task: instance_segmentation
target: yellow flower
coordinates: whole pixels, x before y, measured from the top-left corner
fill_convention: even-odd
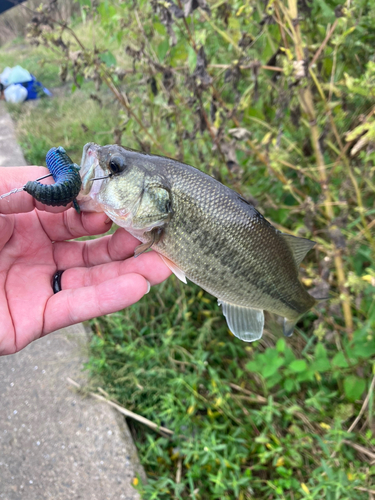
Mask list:
[[[309,494],[310,494],[310,492],[306,484],[305,483],[301,483],[301,487],[304,492],[304,493]]]
[[[362,276],[362,280],[363,280],[369,283],[373,286],[375,286],[375,277],[369,274],[367,275]]]
[[[187,410],[187,414],[190,415],[194,412],[195,408],[194,404],[193,406],[192,404]]]
[[[319,424],[321,428],[327,430],[331,429],[331,427],[327,424],[323,422],[322,422]]]

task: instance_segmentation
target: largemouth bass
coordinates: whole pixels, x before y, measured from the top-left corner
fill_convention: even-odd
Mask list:
[[[85,145],[81,165],[82,189],[78,199],[81,210],[103,211],[117,224],[125,229],[142,242],[135,250],[135,257],[152,247],[176,276],[185,283],[187,278],[218,298],[229,328],[234,335],[245,341],[256,341],[262,336],[264,324],[264,309],[284,317],[284,335],[290,336],[297,320],[317,302],[307,292],[298,279],[299,266],[307,251],[315,245],[313,241],[284,234],[272,226],[256,209],[237,193],[206,174],[191,166],[172,159],[138,152],[115,145],[101,146],[90,143]]]

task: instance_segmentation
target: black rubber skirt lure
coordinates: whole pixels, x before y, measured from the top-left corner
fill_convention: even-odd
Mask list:
[[[79,211],[79,207],[75,199],[80,191],[82,182],[79,172],[80,167],[70,159],[63,147],[54,147],[49,150],[46,156],[46,162],[50,172],[56,182],[51,185],[44,185],[37,181],[31,181],[27,182],[23,189],[37,200],[46,205],[53,206],[65,206],[72,202],[74,203],[74,207]]]

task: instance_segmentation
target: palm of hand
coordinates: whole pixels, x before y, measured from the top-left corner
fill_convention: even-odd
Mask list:
[[[8,354],[18,351],[35,339],[63,327],[101,315],[117,311],[138,301],[148,290],[148,281],[153,285],[169,277],[170,272],[155,253],[151,252],[134,259],[134,249],[140,242],[121,229],[112,235],[89,241],[65,241],[74,238],[106,232],[110,227],[104,214],[84,213],[80,215],[71,209],[60,213],[49,213],[36,210],[15,215],[0,216],[0,354]],[[57,270],[64,270],[61,292],[54,295],[51,284],[52,278]]]

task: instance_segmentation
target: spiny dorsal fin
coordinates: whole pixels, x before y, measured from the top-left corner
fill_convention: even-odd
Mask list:
[[[282,233],[281,235],[291,250],[295,261],[298,268],[307,253],[310,249],[314,247],[315,244],[316,243],[308,239],[302,238],[287,234]]]

